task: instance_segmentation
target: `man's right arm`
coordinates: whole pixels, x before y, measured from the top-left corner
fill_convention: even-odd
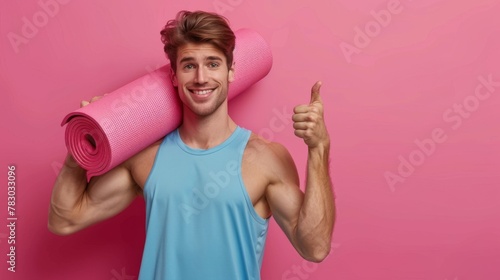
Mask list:
[[[59,235],[68,235],[101,221],[116,215],[126,208],[135,198],[141,191],[132,178],[127,161],[109,171],[103,175],[92,177],[88,184],[86,180],[86,171],[79,166],[70,154],[68,154],[64,164],[56,180],[52,193],[49,212],[48,223],[48,229],[52,232]]]

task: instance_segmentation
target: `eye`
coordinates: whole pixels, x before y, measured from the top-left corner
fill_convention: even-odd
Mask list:
[[[210,68],[215,68],[219,67],[220,64],[216,62],[211,62],[209,65]]]
[[[186,69],[190,70],[188,69],[194,69],[194,65],[192,64],[186,64],[186,66],[185,64],[183,68]]]

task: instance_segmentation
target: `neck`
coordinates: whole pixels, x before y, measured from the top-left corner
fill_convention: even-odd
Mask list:
[[[185,144],[193,148],[204,149],[208,149],[217,146],[226,140],[234,131],[237,125],[229,116],[227,110],[227,103],[225,102],[213,113],[207,116],[199,116],[195,114],[188,108],[184,107],[183,110],[183,121],[179,129],[180,137]]]

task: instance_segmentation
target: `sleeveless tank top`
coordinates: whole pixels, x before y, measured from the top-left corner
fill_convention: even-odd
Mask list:
[[[146,204],[146,239],[139,276],[140,280],[234,280],[243,279],[260,280],[260,272],[268,227],[268,220],[262,218],[256,213],[242,180],[241,171],[242,156],[251,132],[238,126],[231,136],[222,143],[210,149],[195,149],[186,145],[179,136],[179,131],[175,130],[166,136],[160,145],[151,171],[144,186],[144,196]]]

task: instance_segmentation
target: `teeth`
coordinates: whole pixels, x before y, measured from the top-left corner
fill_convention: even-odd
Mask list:
[[[214,90],[203,90],[199,91],[195,90],[192,90],[193,93],[197,95],[204,95],[209,93],[213,91]]]

